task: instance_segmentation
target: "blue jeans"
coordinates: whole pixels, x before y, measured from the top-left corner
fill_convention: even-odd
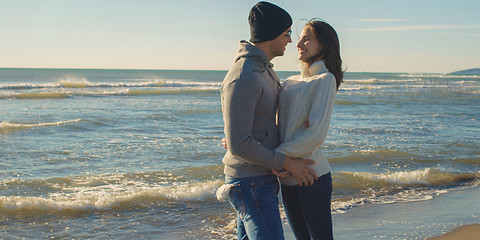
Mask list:
[[[283,229],[278,206],[278,202],[279,183],[277,179],[274,175],[268,175],[266,176],[240,178],[236,178],[228,176],[225,177],[225,183],[234,185],[231,189],[229,195],[229,201],[234,208],[237,214],[237,238],[240,240],[283,240],[284,236]]]
[[[318,240],[328,240],[333,239],[333,237],[331,210],[332,180],[330,172],[318,178],[313,185],[304,187],[298,185],[294,186],[290,186],[282,185],[282,195],[284,207],[287,217],[289,223],[297,240],[313,239]]]

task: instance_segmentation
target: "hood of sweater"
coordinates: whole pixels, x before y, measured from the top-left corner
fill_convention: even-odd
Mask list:
[[[320,60],[315,62],[309,66],[306,63],[302,62],[301,65],[301,76],[304,78],[313,77],[311,76],[318,75],[324,73],[329,72],[325,65],[324,61],[322,60]]]
[[[245,58],[251,60],[253,60],[253,64],[256,65],[264,71],[268,68],[267,67],[273,68],[273,65],[263,51],[258,48],[249,42],[244,40],[240,41],[240,46],[238,50],[235,55],[235,62],[239,61],[240,59]]]

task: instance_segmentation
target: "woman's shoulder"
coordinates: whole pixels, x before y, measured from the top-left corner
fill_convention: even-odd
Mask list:
[[[300,79],[301,77],[301,75],[291,75],[293,76],[289,76],[285,81],[296,81]]]
[[[307,85],[311,86],[313,85],[317,86],[323,85],[325,84],[321,84],[327,82],[332,84],[334,83],[336,84],[335,76],[331,73],[329,72],[326,72],[308,77],[304,77],[301,75],[294,75],[289,77],[283,82],[283,86],[286,87],[300,84],[301,85]]]
[[[282,82],[282,86],[285,87],[289,85],[294,85],[299,82],[301,78],[300,75],[294,75],[290,76]]]
[[[322,92],[329,91],[335,89],[336,89],[336,82],[335,77],[332,73],[328,72],[327,72],[309,77],[307,81],[310,85],[313,91],[318,92]]]
[[[313,80],[333,80],[331,79],[335,80],[335,76],[332,73],[328,72],[324,72],[322,73],[321,73],[314,75],[310,77],[308,77],[308,79]]]
[[[335,77],[332,73],[328,72],[324,72],[304,79],[304,81],[306,81],[316,85],[321,84],[326,82],[331,83],[336,83],[336,81]]]

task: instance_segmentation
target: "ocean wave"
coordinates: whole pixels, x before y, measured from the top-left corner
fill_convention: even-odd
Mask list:
[[[29,93],[17,93],[8,95],[4,95],[0,98],[5,98],[24,99],[60,99],[67,98],[72,94],[57,92],[31,92]]]
[[[76,120],[60,121],[56,122],[36,123],[21,123],[5,122],[0,122],[0,134],[13,132],[16,131],[32,128],[39,127],[58,126],[66,124],[78,122],[82,121],[82,119],[74,119]]]
[[[157,89],[137,90],[128,90],[127,93],[129,95],[155,95],[174,94],[179,94],[200,93],[214,93],[218,92],[218,88],[182,88],[180,89]]]
[[[345,85],[358,84],[376,84],[382,82],[384,82],[383,81],[376,78],[368,78],[366,79],[345,79]]]
[[[0,85],[0,90],[20,90],[43,89],[73,88],[131,88],[154,87],[216,87],[216,88],[220,87],[221,82],[194,82],[184,81],[162,80],[158,80],[139,82],[130,82],[94,83],[90,82],[85,79],[79,79],[77,80],[61,80],[57,82],[37,84],[30,83],[12,84],[6,84]]]
[[[433,168],[426,168],[426,169],[396,172],[377,173],[365,172],[337,172],[336,175],[338,181],[336,181],[337,187],[344,189],[359,189],[376,188],[378,189],[388,187],[392,187],[396,188],[400,186],[406,187],[423,186],[436,187],[441,186],[458,185],[468,181],[472,181],[480,178],[480,173],[460,173],[446,172]]]
[[[0,95],[0,99],[17,99],[22,100],[26,99],[35,100],[60,99],[68,98],[76,96],[109,96],[128,95],[128,89],[126,90],[120,89],[122,90],[104,91],[82,91],[70,92],[66,91],[58,92],[40,92],[18,93],[12,93],[4,94]]]
[[[103,175],[47,179],[42,181],[34,180],[36,188],[42,191],[32,196],[23,196],[12,193],[8,196],[0,196],[0,212],[4,214],[58,214],[75,212],[96,211],[142,208],[154,205],[170,204],[172,202],[193,202],[214,200],[216,191],[223,182],[222,180],[182,181],[180,177],[166,172],[152,173],[137,174],[111,174]],[[32,181],[11,180],[2,182],[3,188],[13,188],[21,189],[33,185]]]
[[[362,172],[336,172],[334,175],[334,182],[333,186],[337,193],[341,192],[337,198],[332,201],[332,212],[342,213],[353,207],[365,204],[387,204],[405,202],[410,202],[430,200],[434,197],[452,190],[478,186],[480,183],[480,172],[462,173],[445,172],[434,168],[428,168],[419,170],[395,172],[378,173]]]
[[[338,199],[332,199],[332,213],[344,213],[348,210],[355,207],[367,204],[381,204],[404,203],[412,202],[425,201],[430,200],[439,195],[449,191],[446,189],[403,189],[393,193],[383,193],[371,194],[367,196],[350,198]]]
[[[345,85],[381,85],[385,87],[396,86],[400,85],[401,86],[407,84],[421,84],[426,83],[420,78],[403,78],[399,79],[389,78],[385,78],[381,79],[377,78],[367,78],[363,79],[345,79]]]
[[[199,109],[191,108],[193,109],[182,110],[177,113],[180,115],[187,115],[204,114],[210,114],[221,113],[221,108],[213,109]]]
[[[346,165],[358,163],[369,164],[373,164],[377,163],[386,164],[390,163],[400,165],[424,164],[426,163],[430,164],[450,162],[460,163],[464,165],[470,165],[473,167],[478,166],[478,158],[473,157],[474,156],[480,154],[480,151],[477,145],[473,144],[458,144],[454,145],[449,145],[448,150],[438,152],[445,155],[434,157],[426,157],[422,154],[414,151],[405,151],[394,149],[388,149],[384,148],[374,149],[358,150],[352,151],[347,154],[340,154],[332,153],[328,159],[331,164]],[[456,149],[455,151],[458,151],[458,157],[452,157],[452,149]],[[459,157],[462,153],[467,153],[472,156],[472,157]],[[449,146],[455,146],[454,148]]]
[[[336,100],[335,103],[337,105],[366,105],[367,103],[355,101],[341,100]]]
[[[414,154],[404,151],[389,149],[376,149],[374,150],[360,150],[351,152],[351,154],[345,156],[333,157],[329,158],[329,162],[332,164],[339,164],[362,163],[366,163],[391,161],[394,162],[398,161],[400,159],[404,159],[410,161],[423,161]]]
[[[215,193],[219,186],[223,184],[222,164],[200,167],[192,167],[169,171],[156,171],[140,173],[133,173],[90,175],[29,180],[11,179],[0,182],[0,214],[22,214],[26,215],[63,214],[94,211],[102,211],[140,209],[155,207],[168,207],[180,203],[186,203],[201,204],[206,201],[215,201]],[[443,171],[433,168],[399,172],[372,173],[368,172],[333,172],[334,199],[332,205],[332,211],[340,213],[358,205],[367,204],[382,204],[426,200],[452,189],[480,183],[480,173],[456,173]]]
[[[219,89],[215,88],[169,88],[147,89],[138,89],[132,90],[128,89],[123,89],[107,91],[75,91],[66,92],[68,91],[56,92],[40,92],[18,93],[12,93],[4,94],[0,95],[0,99],[17,99],[21,100],[28,99],[40,100],[51,99],[61,99],[68,98],[76,96],[89,97],[114,96],[137,95],[148,95],[183,94],[206,93],[217,93]]]
[[[380,128],[351,128],[349,129],[342,129],[341,131],[345,133],[365,134],[386,134],[395,135],[406,134],[410,134],[410,132],[403,130],[384,129]]]
[[[0,85],[0,99],[10,98],[17,99],[56,99],[67,98],[73,96],[96,96],[123,95],[127,94],[136,95],[182,94],[183,93],[208,92],[218,92],[222,82],[174,80],[158,79],[126,82],[91,82],[83,78],[69,78],[49,83],[22,83],[16,84],[6,83]],[[339,91],[354,94],[386,94],[380,90],[390,90],[395,91],[394,95],[398,95],[397,90],[401,92],[406,88],[411,89],[429,89],[429,88],[454,90],[460,88],[461,91],[467,91],[472,94],[478,92],[478,89],[472,87],[478,86],[478,81],[474,80],[449,81],[447,80],[432,81],[419,79],[386,79],[368,78],[366,79],[360,79],[346,80],[344,84],[340,87]],[[341,102],[337,104],[345,104]]]
[[[478,75],[455,75],[441,74],[437,74],[419,73],[413,73],[409,74],[402,74],[398,75],[398,77],[407,78],[452,78],[471,79],[480,79],[480,76]]]

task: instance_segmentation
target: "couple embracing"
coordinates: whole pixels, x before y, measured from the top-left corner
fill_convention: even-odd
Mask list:
[[[287,44],[292,43],[291,34],[292,17],[283,9],[269,2],[259,2],[250,10],[249,19],[251,35],[250,41],[241,41],[234,64],[227,74],[221,86],[221,99],[227,152],[223,158],[225,178],[225,184],[217,191],[217,197],[228,199],[237,214],[237,239],[285,239],[278,207],[278,193],[281,187],[282,198],[288,221],[297,239],[333,239],[331,213],[332,182],[329,164],[322,149],[322,145],[327,136],[334,104],[336,91],[343,80],[342,62],[340,57],[338,36],[333,28],[325,22],[312,20],[305,25],[297,45],[301,67],[301,74],[289,78],[282,84],[273,69],[272,59],[283,55]]]

